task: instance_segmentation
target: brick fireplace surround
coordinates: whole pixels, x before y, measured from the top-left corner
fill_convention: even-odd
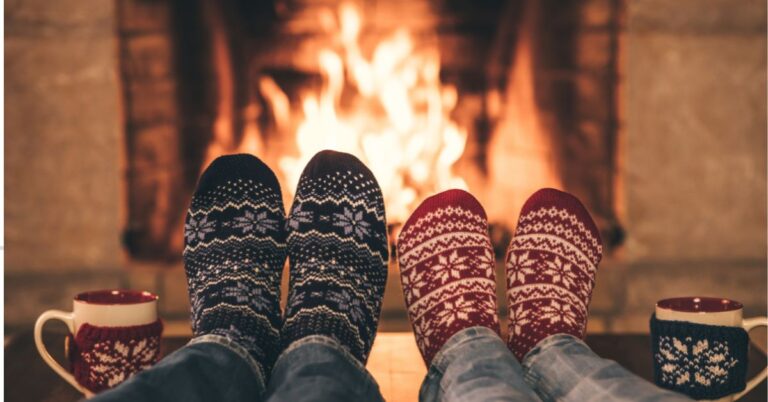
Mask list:
[[[674,295],[717,295],[743,301],[747,315],[766,314],[766,6],[764,1],[694,0],[634,0],[626,2],[619,97],[618,166],[619,184],[615,196],[616,210],[627,239],[602,263],[591,311],[589,332],[648,332],[647,321],[655,300]],[[27,328],[45,308],[69,308],[71,296],[82,289],[128,286],[161,292],[163,317],[184,319],[187,307],[183,271],[128,261],[119,238],[125,226],[123,136],[115,41],[115,2],[99,0],[75,1],[16,0],[6,2],[6,197],[5,324],[7,330]],[[399,288],[390,286],[381,329],[407,330]]]

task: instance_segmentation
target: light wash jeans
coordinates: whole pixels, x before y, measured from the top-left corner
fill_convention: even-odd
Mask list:
[[[659,388],[653,384],[633,374],[613,361],[600,358],[581,340],[572,336],[562,334],[550,336],[542,341],[525,356],[521,365],[503,342],[490,328],[474,327],[463,330],[451,337],[436,355],[420,390],[419,400],[423,402],[442,401],[572,401],[576,402],[599,401],[691,401],[686,396]]]
[[[250,401],[383,401],[377,383],[363,366],[333,339],[323,336],[311,336],[295,342],[280,355],[268,381],[244,349],[221,336],[204,336],[193,340],[186,346],[168,356],[152,368],[133,377],[124,383],[91,399],[95,402],[120,401]],[[494,332],[484,327],[474,327],[463,330],[451,337],[435,357],[421,388],[419,401],[688,401],[685,396],[661,389],[631,373],[614,362],[598,357],[580,340],[568,335],[554,335],[540,342],[524,359],[521,365]]]

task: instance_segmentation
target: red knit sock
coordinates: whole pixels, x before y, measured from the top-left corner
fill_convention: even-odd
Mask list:
[[[459,190],[449,190],[426,199],[409,218],[398,238],[398,250],[401,278],[406,304],[419,349],[428,366],[437,352],[452,335],[468,327],[483,326],[498,332],[494,270],[495,262],[489,237],[485,211],[475,198],[467,192]]]
[[[552,189],[542,189],[531,196],[523,206],[516,231],[507,253],[507,296],[510,314],[508,347],[520,361],[537,343],[550,335],[564,333],[583,338],[586,329],[587,315],[597,267],[602,255],[602,243],[597,229],[589,214],[579,200],[570,194]]]

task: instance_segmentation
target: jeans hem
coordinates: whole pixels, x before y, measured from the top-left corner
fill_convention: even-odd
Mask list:
[[[522,359],[521,364],[527,372],[535,362],[538,356],[542,351],[544,349],[551,347],[552,344],[565,341],[571,341],[575,340],[583,343],[583,340],[570,334],[559,333],[551,335],[538,342]]]
[[[285,355],[286,356],[291,352],[303,346],[311,344],[318,344],[326,346],[339,352],[343,357],[347,361],[361,371],[367,373],[364,365],[349,352],[350,351],[335,339],[325,335],[309,335],[293,342],[280,354],[275,364],[275,367]]]
[[[450,362],[451,357],[450,353],[466,341],[466,340],[473,339],[480,337],[490,336],[499,337],[499,335],[493,330],[484,326],[474,326],[472,327],[464,328],[450,337],[440,349],[432,360],[430,366],[438,371],[443,372]]]
[[[228,349],[243,359],[252,370],[257,380],[260,389],[266,389],[265,378],[265,374],[259,364],[244,347],[240,345],[228,338],[220,335],[210,334],[206,334],[194,338],[189,341],[187,345],[192,345],[200,343],[215,343]]]
[[[521,364],[524,374],[524,380],[530,387],[534,389],[541,399],[550,401],[554,399],[543,389],[547,387],[540,386],[543,379],[537,374],[533,368],[542,352],[546,349],[551,347],[556,344],[563,342],[570,342],[577,341],[582,342],[584,341],[570,334],[559,333],[551,335],[538,342],[522,359]]]
[[[527,386],[523,378],[524,374],[518,362],[496,331],[485,326],[479,325],[463,329],[451,335],[432,360],[426,377],[422,383],[419,393],[420,400],[427,401],[463,399],[479,400],[499,398],[503,395],[514,395],[516,399],[538,401],[534,390]],[[504,400],[512,400],[506,396]]]

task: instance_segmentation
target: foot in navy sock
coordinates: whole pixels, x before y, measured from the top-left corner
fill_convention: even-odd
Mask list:
[[[282,335],[284,348],[299,339],[312,335],[324,335],[334,338],[362,363],[366,361],[375,336],[387,274],[388,248],[383,198],[379,187],[372,173],[354,156],[345,153],[323,151],[314,156],[302,173],[290,215],[286,223],[288,234],[288,250],[290,266],[290,289]]]
[[[192,308],[192,327],[194,336],[213,334],[224,336],[246,349],[260,366],[264,377],[269,372],[279,350],[279,329],[281,325],[280,301],[280,281],[286,253],[283,206],[279,184],[273,172],[260,160],[250,155],[241,154],[218,157],[206,170],[201,177],[186,218],[184,259]]]

